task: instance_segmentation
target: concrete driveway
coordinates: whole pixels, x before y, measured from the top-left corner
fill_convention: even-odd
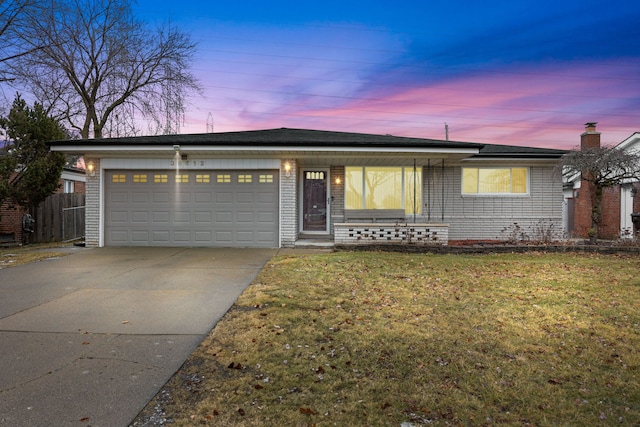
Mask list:
[[[0,425],[15,426],[126,426],[175,372],[231,306],[268,260],[277,253],[276,249],[178,248],[78,248],[66,257],[0,270]]]

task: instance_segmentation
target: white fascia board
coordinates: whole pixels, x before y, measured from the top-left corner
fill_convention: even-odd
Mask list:
[[[626,150],[632,147],[634,147],[631,149],[636,149],[633,145],[640,143],[640,132],[636,132],[630,136],[626,139],[617,145],[616,148],[624,150]],[[640,150],[640,147],[636,148]]]
[[[61,174],[61,179],[66,180],[82,182],[86,182],[86,174],[83,172],[72,172],[63,170]]]

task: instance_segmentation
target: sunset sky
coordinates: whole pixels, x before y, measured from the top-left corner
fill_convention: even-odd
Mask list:
[[[180,133],[205,133],[209,116],[215,132],[291,127],[444,139],[447,122],[450,140],[557,148],[577,147],[585,122],[597,122],[604,144],[617,144],[640,128],[640,2],[635,0],[527,1],[512,0],[458,1],[454,0],[390,1],[257,1],[138,0],[135,10],[138,17],[153,24],[168,21],[190,33],[199,46],[194,71],[202,83],[204,93],[190,100]]]

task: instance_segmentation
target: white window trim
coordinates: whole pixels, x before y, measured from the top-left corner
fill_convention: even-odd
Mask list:
[[[484,167],[476,166],[464,166],[460,168],[460,190],[462,198],[463,197],[529,197],[531,188],[530,167],[526,166],[493,166],[495,167],[488,166]],[[481,192],[473,193],[464,193],[464,168],[471,169],[505,169],[524,168],[527,172],[526,182],[527,190],[525,193],[479,193]]]
[[[406,210],[406,199],[405,188],[406,184],[405,179],[407,170],[413,171],[414,166],[353,166],[355,167],[362,168],[362,186],[361,190],[362,198],[362,202],[361,209],[366,209],[366,197],[365,193],[366,185],[366,181],[364,178],[367,168],[374,168],[381,167],[390,168],[397,167],[401,169],[402,182],[401,199],[401,203],[402,205],[400,209]],[[424,184],[421,177],[420,187],[417,193],[421,195],[424,187]],[[420,205],[415,207],[417,211],[416,214],[422,215],[422,206]],[[419,168],[421,176],[424,173],[423,166],[416,166],[416,173]],[[346,193],[345,195],[345,210],[346,208]],[[346,174],[346,168],[345,170],[345,176]]]

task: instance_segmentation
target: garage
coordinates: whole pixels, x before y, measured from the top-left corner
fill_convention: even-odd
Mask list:
[[[172,170],[105,170],[105,245],[110,246],[184,246],[249,247],[278,247],[279,177],[277,170],[188,170],[184,171]]]

